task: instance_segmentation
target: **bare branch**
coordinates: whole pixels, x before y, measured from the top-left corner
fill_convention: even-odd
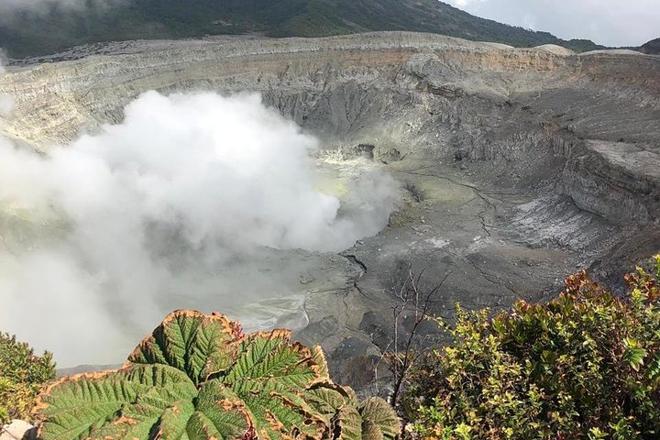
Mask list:
[[[389,361],[390,369],[394,379],[394,387],[390,402],[393,406],[397,405],[402,385],[410,369],[418,357],[414,349],[415,341],[418,335],[419,326],[427,319],[432,298],[441,288],[452,273],[448,271],[439,283],[433,288],[424,293],[420,287],[424,272],[423,270],[416,274],[409,268],[407,277],[403,282],[401,287],[394,295],[401,303],[393,307],[394,346],[393,355]],[[411,301],[414,314],[414,321],[408,337],[399,351],[399,321],[409,308]]]

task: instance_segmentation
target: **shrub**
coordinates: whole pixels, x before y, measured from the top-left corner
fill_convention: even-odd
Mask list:
[[[330,381],[324,356],[319,346],[311,349],[290,341],[290,332],[282,330],[244,335],[237,324],[220,315],[207,315],[191,311],[176,311],[168,316],[131,354],[126,365],[119,370],[67,377],[49,386],[39,398],[35,414],[40,423],[39,437],[46,440],[103,439],[280,439],[285,438],[392,439],[399,433],[399,420],[384,400],[373,398],[359,404],[352,390],[336,385]]]
[[[413,420],[412,431],[426,438],[451,439],[660,439],[660,287],[660,255],[655,260],[655,275],[641,269],[625,277],[629,288],[626,298],[619,298],[593,281],[583,272],[567,278],[564,293],[546,304],[517,303],[512,310],[491,316],[488,311],[472,312],[458,311],[457,322],[453,329],[445,326],[453,337],[453,344],[429,354],[412,374],[404,400],[408,416]]]
[[[55,377],[55,366],[52,360],[52,354],[46,353],[41,357],[34,355],[33,351],[27,344],[18,342],[15,337],[4,333],[0,333],[0,424],[5,423],[14,418],[24,418],[28,416],[41,386],[45,382]]]

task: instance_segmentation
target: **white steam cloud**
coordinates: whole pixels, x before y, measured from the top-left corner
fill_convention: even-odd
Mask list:
[[[4,117],[9,116],[14,106],[14,101],[12,97],[7,95],[0,94],[0,117]],[[5,69],[3,66],[4,57],[4,53],[0,50],[0,75],[3,75],[5,73]]]
[[[68,8],[77,8],[107,6],[116,3],[128,0],[2,0],[0,3],[0,11],[34,11],[47,9],[49,7],[58,6]]]
[[[348,195],[341,200],[319,190],[319,177],[312,154],[317,148],[317,141],[271,109],[267,109],[256,94],[225,97],[208,93],[165,96],[149,91],[127,107],[123,124],[104,126],[99,134],[83,136],[69,146],[52,149],[48,157],[20,149],[8,141],[0,139],[0,235],[0,329],[13,332],[41,349],[50,349],[63,364],[117,362],[141,334],[150,328],[171,308],[200,306],[223,311],[244,305],[270,295],[282,294],[292,283],[286,269],[271,275],[259,261],[273,259],[283,266],[280,254],[296,248],[311,251],[339,251],[384,228],[397,200],[398,190],[392,178],[380,171],[365,172],[350,180]]]

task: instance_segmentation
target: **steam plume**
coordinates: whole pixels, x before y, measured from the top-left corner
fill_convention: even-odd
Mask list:
[[[318,147],[316,139],[262,104],[259,95],[224,97],[209,93],[165,96],[149,91],[127,107],[122,124],[104,126],[99,134],[83,136],[68,146],[54,149],[44,158],[0,138],[0,220],[4,236],[0,243],[0,328],[13,332],[37,346],[51,350],[64,365],[85,362],[117,362],[136,340],[170,309],[202,305],[206,309],[234,310],[241,315],[241,305],[283,292],[294,285],[293,268],[288,267],[276,274],[263,270],[264,260],[280,261],[286,250],[302,249],[311,252],[338,251],[384,228],[397,200],[397,189],[392,179],[381,171],[368,172],[351,179],[349,195],[341,202],[336,196],[318,191],[318,177],[310,154]]]
[[[0,117],[5,117],[9,115],[14,105],[14,101],[12,97],[6,95],[0,94]],[[0,49],[0,75],[4,75],[5,71],[3,64],[5,56],[3,51]]]

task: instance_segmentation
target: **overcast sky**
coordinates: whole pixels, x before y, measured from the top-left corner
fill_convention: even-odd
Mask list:
[[[442,0],[475,15],[513,25],[550,32],[564,39],[579,38],[590,39],[597,43],[609,46],[638,46],[652,39],[660,37],[660,0]]]

